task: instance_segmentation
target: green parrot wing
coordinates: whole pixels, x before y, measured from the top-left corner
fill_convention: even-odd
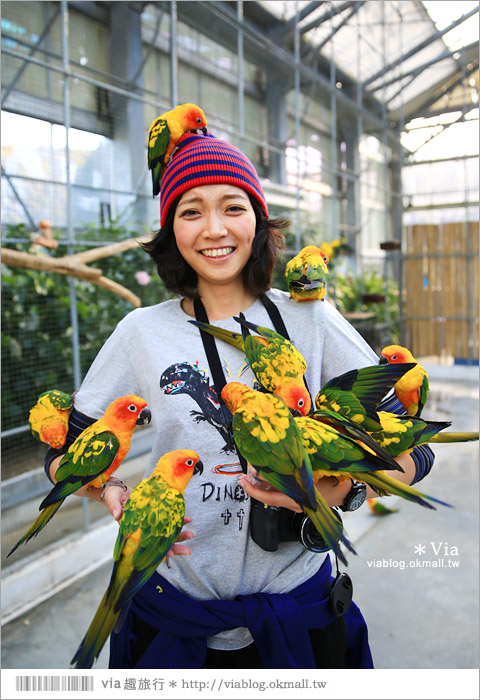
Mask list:
[[[39,397],[39,402],[44,403],[40,400],[46,399],[56,408],[60,410],[67,410],[71,408],[73,401],[71,395],[65,393],[59,390],[51,390],[41,394]]]
[[[332,379],[324,385],[318,394],[315,401],[317,408],[326,408],[346,415],[353,421],[361,424],[369,430],[379,429],[380,425],[376,409],[378,405],[397,380],[416,365],[410,363],[399,364],[375,365],[352,370]]]
[[[61,460],[55,476],[57,482],[51,491],[40,505],[41,511],[47,506],[65,498],[106,471],[111,466],[117,455],[120,445],[120,441],[111,431],[103,430],[99,432],[87,428],[73,443]]]
[[[153,195],[159,194],[159,185],[161,177],[161,172],[164,165],[165,155],[169,146],[171,133],[167,120],[160,117],[152,124],[149,134],[147,156],[148,167],[152,172]]]
[[[126,504],[114,550],[115,564],[107,595],[116,594],[115,610],[119,609],[129,602],[142,585],[150,578],[178,537],[182,529],[185,512],[184,497],[179,491],[170,487],[158,477],[150,477],[137,486],[132,493]]]
[[[423,409],[427,400],[428,395],[429,391],[429,381],[426,372],[423,376],[422,383],[419,390],[419,400],[417,412],[417,416],[420,416]]]

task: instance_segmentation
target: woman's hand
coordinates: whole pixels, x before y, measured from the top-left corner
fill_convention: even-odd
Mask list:
[[[119,521],[122,517],[125,505],[130,495],[133,490],[131,486],[125,485],[127,486],[126,490],[119,486],[112,485],[107,489],[105,491],[103,501],[111,514],[116,521]]]
[[[295,512],[303,512],[298,503],[288,496],[269,484],[250,464],[249,466],[249,474],[242,474],[239,480],[239,484],[249,496],[270,506],[284,507]]]
[[[172,558],[176,555],[181,555],[188,556],[192,553],[188,546],[180,544],[179,543],[186,540],[190,540],[194,538],[194,533],[189,530],[182,530],[176,542],[173,546],[168,552],[165,560],[168,567],[170,568],[170,562]],[[184,525],[192,522],[192,518],[188,516],[184,516]]]

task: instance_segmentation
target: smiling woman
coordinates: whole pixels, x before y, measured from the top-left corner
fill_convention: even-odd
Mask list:
[[[158,569],[134,597],[121,629],[111,635],[110,668],[339,668],[372,666],[363,617],[354,603],[338,612],[335,601],[340,587],[334,581],[325,542],[314,537],[316,527],[292,491],[268,490],[238,474],[245,467],[233,439],[232,416],[221,399],[223,383],[236,381],[253,389],[255,378],[242,347],[211,338],[217,357],[190,318],[216,322],[223,332],[242,338],[237,318],[242,313],[256,327],[274,327],[293,342],[307,362],[305,377],[313,397],[327,381],[345,372],[379,362],[370,347],[331,304],[321,301],[299,305],[285,292],[271,288],[272,270],[283,241],[285,221],[270,219],[262,187],[253,165],[239,149],[208,134],[187,133],[181,138],[160,182],[161,229],[144,248],[155,261],[161,279],[180,297],[128,313],[103,346],[75,396],[67,441],[73,436],[75,426],[87,426],[116,395],[132,393],[143,396],[151,409],[154,441],[145,478],[150,476],[162,454],[178,449],[194,449],[205,466],[205,480],[191,481],[185,491],[186,525],[168,554],[175,565]],[[330,507],[349,505],[353,483],[325,476],[315,486]],[[112,487],[105,492],[104,503],[118,521],[131,491]],[[411,482],[415,473],[413,458],[403,455],[403,477]],[[47,457],[46,465],[52,478],[59,463]],[[293,454],[300,447],[292,437]]]

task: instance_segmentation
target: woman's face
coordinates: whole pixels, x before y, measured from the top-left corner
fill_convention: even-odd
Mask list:
[[[184,259],[197,273],[199,288],[204,284],[226,284],[237,283],[242,280],[242,271],[250,257],[256,226],[256,217],[248,195],[244,190],[229,184],[215,184],[196,187],[184,193],[177,206],[173,223],[174,234],[179,251]]]

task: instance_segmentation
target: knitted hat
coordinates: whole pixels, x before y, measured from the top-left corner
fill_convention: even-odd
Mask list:
[[[188,132],[178,140],[177,149],[162,178],[160,185],[160,197],[161,227],[165,222],[170,208],[175,199],[188,190],[201,185],[228,183],[243,189],[253,196],[258,201],[268,218],[268,208],[258,175],[251,161],[236,147],[210,134],[205,135]]]

